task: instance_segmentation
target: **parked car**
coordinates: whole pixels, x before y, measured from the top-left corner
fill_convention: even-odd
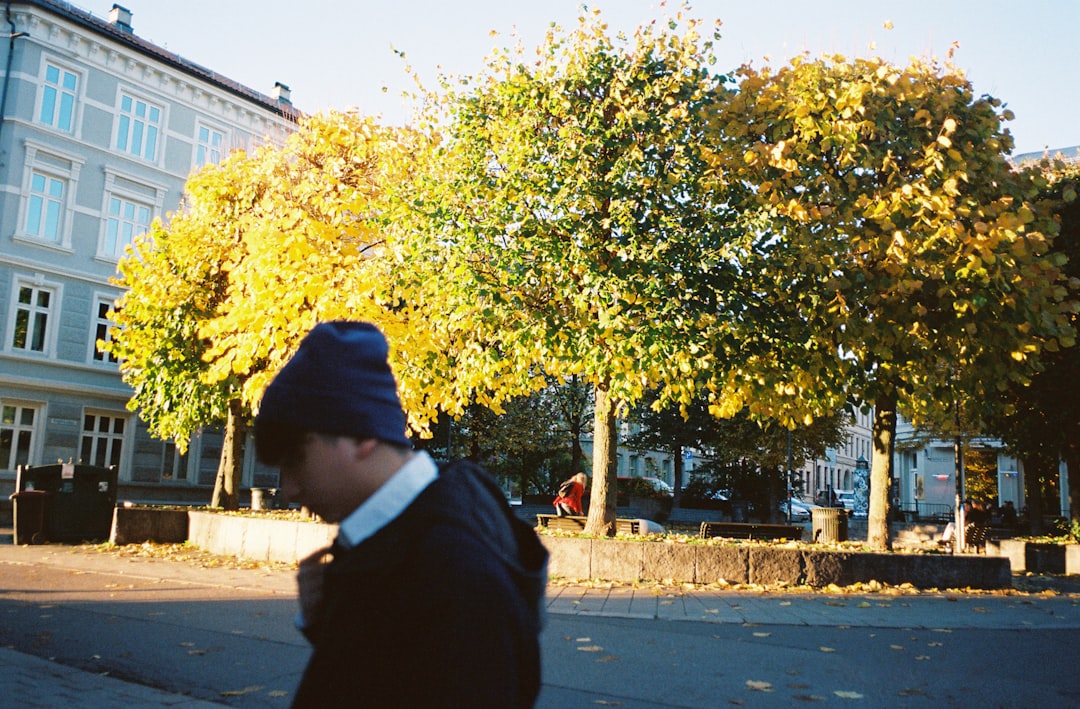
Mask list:
[[[669,498],[674,496],[674,490],[664,481],[655,477],[629,477],[619,476],[617,480],[617,491],[619,495],[647,497],[665,497]]]
[[[820,506],[811,503],[807,503],[797,499],[791,499],[791,513],[790,518],[793,520],[803,521],[811,519],[812,514],[811,510]],[[787,517],[788,511],[788,502],[785,500],[779,504],[779,509],[782,515]]]
[[[839,490],[840,489],[834,491],[839,504],[849,511],[854,509],[854,492],[851,490]]]

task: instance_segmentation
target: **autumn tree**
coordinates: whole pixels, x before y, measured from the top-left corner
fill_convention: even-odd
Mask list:
[[[1013,383],[1004,394],[1006,407],[991,417],[991,431],[1008,443],[1012,452],[1023,461],[1027,504],[1030,519],[1036,532],[1040,531],[1043,513],[1043,482],[1057,478],[1060,460],[1066,461],[1071,517],[1080,520],[1080,349],[1072,348],[1040,352],[1041,369],[1028,384]],[[1026,168],[1040,186],[1038,208],[1060,220],[1060,232],[1054,243],[1054,250],[1068,258],[1065,270],[1070,280],[1070,319],[1075,328],[1080,322],[1080,240],[1080,164],[1049,160]]]
[[[974,96],[970,83],[956,69],[917,59],[904,68],[880,59],[796,58],[780,70],[741,68],[737,96],[725,105],[720,119],[726,147],[718,152],[716,168],[754,188],[744,207],[763,216],[764,227],[739,255],[748,302],[760,302],[741,322],[739,363],[746,371],[726,379],[721,405],[813,415],[835,407],[839,395],[875,406],[868,542],[873,549],[887,549],[890,473],[897,411],[917,422],[952,417],[953,404],[992,399],[1008,382],[1025,380],[1041,350],[1073,343],[1057,307],[1064,294],[1059,269],[1062,260],[1049,248],[1056,225],[1030,205],[1036,194],[1033,180],[1012,170],[1007,157],[1013,141],[1001,124],[1011,116],[995,98]]]
[[[236,152],[220,165],[210,166],[189,178],[181,207],[166,224],[157,219],[148,232],[135,240],[130,251],[119,263],[119,275],[114,282],[125,290],[109,317],[115,324],[109,340],[98,344],[120,359],[121,378],[134,390],[128,406],[146,421],[152,434],[166,440],[174,440],[182,452],[196,430],[223,423],[225,435],[211,505],[235,510],[239,505],[240,456],[246,419],[239,397],[242,380],[234,375],[210,382],[205,379],[207,342],[199,333],[201,325],[215,316],[224,299],[229,279],[222,265],[238,258],[237,219],[261,199],[262,185],[251,178],[258,158]]]
[[[410,350],[406,343],[423,340],[422,323],[411,319],[415,306],[389,293],[396,263],[390,256],[384,226],[390,212],[387,189],[409,170],[413,150],[422,151],[423,141],[407,129],[389,128],[356,113],[331,113],[308,117],[280,150],[268,151],[258,178],[266,187],[264,198],[236,222],[241,246],[221,267],[229,277],[224,297],[214,316],[199,328],[209,345],[204,358],[208,365],[206,381],[224,381],[235,375],[243,376],[242,401],[255,409],[268,382],[293,354],[305,334],[318,322],[336,319],[368,320],[382,329],[392,344],[391,359],[401,379],[401,354]],[[402,399],[414,430],[421,430],[437,410],[413,387],[402,387]]]
[[[719,251],[732,218],[706,156],[717,145],[706,120],[724,98],[723,79],[712,71],[711,43],[700,38],[698,22],[680,20],[643,26],[631,37],[610,38],[597,14],[585,14],[570,33],[553,28],[534,57],[520,50],[495,52],[483,75],[446,83],[431,104],[444,139],[435,160],[439,173],[425,185],[413,186],[413,219],[400,225],[414,235],[409,249],[417,280],[438,281],[438,292],[426,301],[436,310],[447,354],[438,362],[461,387],[492,392],[493,400],[544,385],[543,375],[580,378],[594,389],[594,440],[589,533],[612,534],[615,516],[615,419],[620,407],[636,401],[648,387],[657,387],[665,398],[690,398],[694,369],[713,356],[696,345],[716,325],[720,294],[690,288],[691,274],[712,271],[715,284],[735,277]]]
[[[409,307],[389,308],[383,296],[386,261],[380,258],[383,185],[395,174],[405,131],[381,128],[373,121],[349,112],[308,117],[282,146],[266,146],[249,155],[237,153],[220,165],[207,167],[188,180],[184,202],[167,224],[158,223],[121,264],[119,285],[127,289],[114,316],[117,324],[111,351],[122,358],[121,374],[136,391],[132,401],[157,435],[184,443],[195,429],[225,420],[227,436],[212,505],[236,506],[241,469],[238,450],[249,418],[270,378],[288,360],[303,335],[319,320],[339,318],[367,319],[389,330],[409,316]]]

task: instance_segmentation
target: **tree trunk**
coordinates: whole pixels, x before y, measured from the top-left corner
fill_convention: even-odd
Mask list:
[[[786,514],[782,520],[779,506],[781,501],[787,502],[786,495],[781,499],[781,489],[783,478],[783,472],[780,468],[771,466],[762,470],[767,476],[768,506],[768,510],[765,521],[772,523],[786,523]]]
[[[599,536],[614,536],[616,515],[617,439],[617,430],[614,410],[606,384],[599,384],[595,391],[595,418],[593,440],[593,452],[590,506],[585,532]]]
[[[897,416],[895,394],[880,395],[875,403],[872,437],[873,445],[870,478],[867,543],[870,549],[876,551],[884,551],[891,548],[891,543],[888,524],[890,502],[889,498]]]
[[[229,402],[221,454],[211,503],[211,507],[232,510],[239,510],[239,488],[242,474],[243,428],[242,406],[240,400],[233,400]]]

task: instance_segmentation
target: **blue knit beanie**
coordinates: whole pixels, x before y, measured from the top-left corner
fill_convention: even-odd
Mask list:
[[[264,393],[257,418],[263,421],[289,425],[309,432],[365,438],[374,438],[405,445],[412,445],[406,434],[406,417],[399,400],[395,380],[388,362],[388,344],[381,332],[369,323],[342,321],[319,323],[302,340],[297,352],[272,381]]]

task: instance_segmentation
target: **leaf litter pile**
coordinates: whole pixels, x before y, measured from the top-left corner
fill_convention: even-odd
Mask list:
[[[96,553],[109,554],[122,558],[154,560],[162,560],[187,563],[201,568],[244,569],[271,571],[288,571],[297,569],[297,562],[282,562],[247,559],[230,555],[213,554],[186,543],[174,543],[170,544],[146,542],[139,544],[117,545],[109,543],[79,545],[73,549]]]

